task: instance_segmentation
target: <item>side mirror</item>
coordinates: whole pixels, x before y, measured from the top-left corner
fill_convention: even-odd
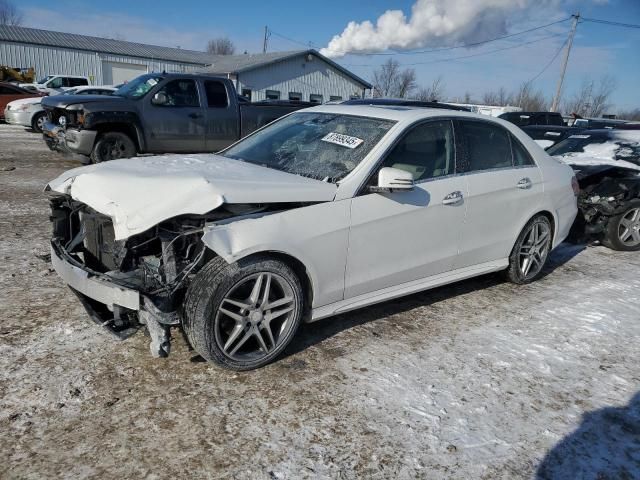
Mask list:
[[[395,190],[404,191],[408,191],[413,190],[414,184],[413,175],[409,172],[400,169],[389,167],[384,167],[379,171],[378,180],[378,189],[385,191],[391,191]]]
[[[152,98],[151,103],[155,105],[165,105],[168,103],[168,99],[165,93],[161,92],[157,92]]]

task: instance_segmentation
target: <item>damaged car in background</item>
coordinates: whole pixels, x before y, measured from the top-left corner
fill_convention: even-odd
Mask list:
[[[625,251],[640,251],[640,131],[629,130],[603,129],[586,131],[571,136],[548,149],[547,152],[570,165],[575,171],[581,190],[578,202],[580,211],[571,236],[579,238],[585,235],[596,239],[609,248]]]
[[[513,283],[524,284],[539,278],[550,251],[566,237],[576,214],[577,182],[570,167],[552,159],[515,125],[469,113],[442,109],[327,105],[293,113],[246,137],[219,154],[157,156],[107,162],[68,171],[46,186],[51,198],[53,233],[51,248],[53,267],[79,298],[94,320],[124,339],[144,324],[150,333],[152,354],[165,357],[170,351],[170,327],[181,327],[194,350],[207,360],[235,370],[255,369],[274,360],[291,341],[300,323],[313,321],[404,295],[494,271],[503,271]]]

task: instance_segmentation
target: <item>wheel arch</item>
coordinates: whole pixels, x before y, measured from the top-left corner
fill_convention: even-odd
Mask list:
[[[310,317],[310,313],[313,305],[314,285],[313,277],[305,263],[292,254],[276,250],[262,250],[247,255],[235,260],[238,261],[260,257],[267,257],[279,260],[293,269],[302,284],[304,296],[304,301],[305,315],[303,321],[307,321]]]
[[[135,124],[123,122],[109,122],[105,123],[99,123],[94,126],[94,128],[97,132],[97,138],[104,133],[115,132],[123,133],[130,137],[133,142],[138,153],[142,153],[144,146],[144,140],[139,127]]]
[[[539,215],[545,216],[549,221],[551,226],[553,243],[552,241],[552,248],[556,247],[555,242],[557,229],[556,227],[557,223],[557,219],[553,212],[547,209],[541,209],[528,216],[524,222],[518,228],[516,236],[512,243],[512,250],[515,246],[519,237],[523,230],[533,218]]]

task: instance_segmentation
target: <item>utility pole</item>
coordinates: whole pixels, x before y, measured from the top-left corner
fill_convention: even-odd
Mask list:
[[[265,26],[264,29],[263,51],[263,53],[267,53],[268,39],[269,34],[268,27],[269,26]]]
[[[560,78],[558,83],[556,93],[552,104],[551,111],[555,112],[558,110],[562,88],[570,53],[572,46],[573,41],[576,30],[580,18],[580,14],[578,11],[573,17],[573,23],[569,34],[567,46],[565,54],[563,61]]]

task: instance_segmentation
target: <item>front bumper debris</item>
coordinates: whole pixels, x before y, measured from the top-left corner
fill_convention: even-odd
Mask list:
[[[42,131],[43,138],[50,150],[55,151],[65,151],[65,133],[63,128],[48,121],[43,124]]]
[[[60,277],[66,282],[85,308],[89,316],[93,321],[106,329],[120,339],[125,339],[134,334],[139,326],[134,317],[140,308],[141,300],[139,292],[116,284],[107,280],[83,267],[72,259],[56,241],[51,241],[51,258],[52,266]]]

